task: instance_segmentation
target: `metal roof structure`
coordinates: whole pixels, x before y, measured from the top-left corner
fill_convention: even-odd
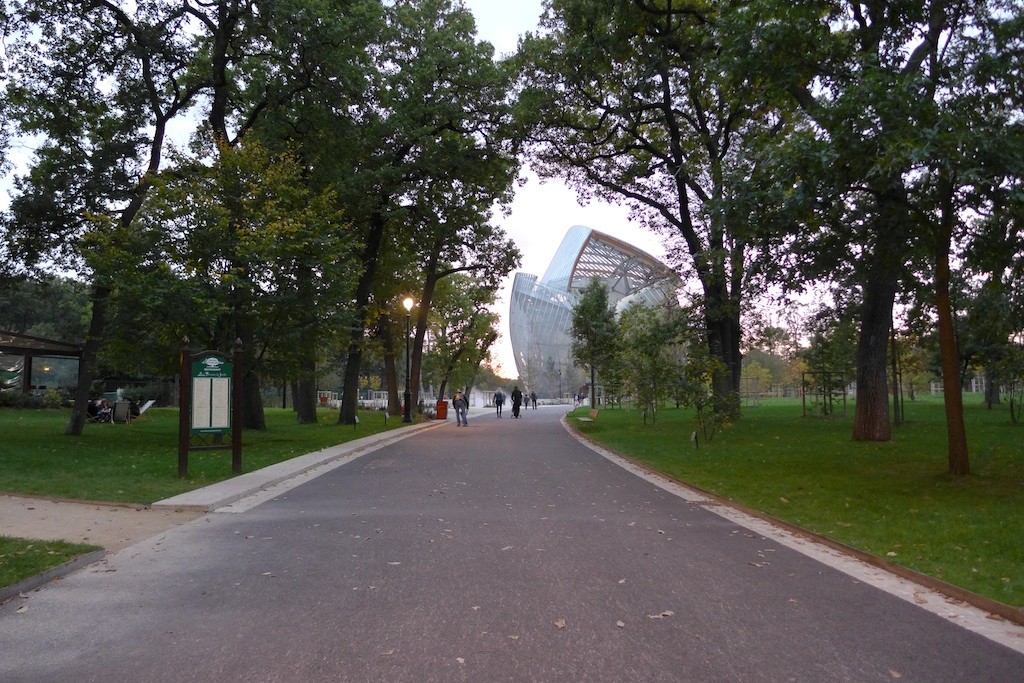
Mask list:
[[[63,342],[0,330],[0,353],[22,355],[26,354],[66,357],[80,357],[82,350],[81,345]]]
[[[575,390],[583,377],[571,359],[571,313],[581,291],[596,277],[609,288],[609,301],[620,312],[634,301],[656,306],[674,294],[678,281],[674,272],[651,255],[621,240],[587,227],[577,225],[569,229],[542,277],[520,272],[515,275],[510,304],[510,339],[520,379],[528,386],[542,395],[562,395]]]

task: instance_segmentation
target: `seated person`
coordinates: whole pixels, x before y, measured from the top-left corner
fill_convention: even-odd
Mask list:
[[[90,419],[96,419],[99,414],[100,408],[99,399],[91,399],[87,404],[87,414]]]

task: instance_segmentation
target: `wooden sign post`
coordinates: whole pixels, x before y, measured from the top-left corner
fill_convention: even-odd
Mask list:
[[[241,339],[236,340],[232,357],[216,351],[204,351],[194,354],[190,353],[189,340],[183,337],[179,365],[180,379],[179,408],[179,442],[178,475],[183,478],[188,475],[188,455],[190,451],[224,449],[232,449],[232,470],[236,475],[242,472],[241,449],[241,410],[242,404]],[[224,434],[231,432],[230,444],[224,442]]]

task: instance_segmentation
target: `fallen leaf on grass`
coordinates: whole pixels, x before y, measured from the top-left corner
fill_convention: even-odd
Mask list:
[[[891,668],[889,672],[892,678],[897,679],[902,677],[902,674],[894,670],[893,671]]]
[[[667,617],[674,616],[674,611],[666,610],[661,613],[653,615],[646,615],[650,619],[662,619]]]
[[[554,623],[557,628],[560,629],[564,629],[566,625],[566,623],[564,619],[557,619]]]
[[[28,607],[27,605],[21,607],[16,610],[16,613],[20,614],[24,613],[28,611]]]
[[[520,636],[516,635],[509,635],[508,638],[512,640],[518,640]]]
[[[616,626],[620,628],[624,628],[625,624],[623,621],[620,620],[616,622]]]
[[[455,660],[460,664],[465,664],[465,659],[461,657],[459,657]]]

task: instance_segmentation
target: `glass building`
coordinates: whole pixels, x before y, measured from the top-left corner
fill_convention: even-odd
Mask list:
[[[510,339],[521,384],[543,397],[571,396],[587,382],[584,372],[571,359],[572,310],[581,291],[596,277],[609,288],[609,301],[619,313],[635,300],[653,307],[675,296],[678,280],[674,272],[652,256],[623,241],[579,224],[569,229],[542,278],[522,272],[516,274],[511,295],[509,319]]]

